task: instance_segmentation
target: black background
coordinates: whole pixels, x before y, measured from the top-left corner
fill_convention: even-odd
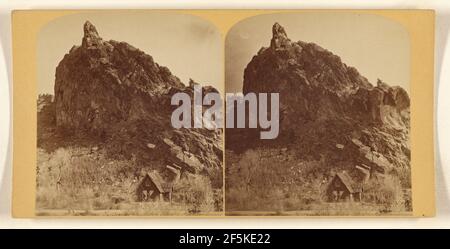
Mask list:
[[[367,230],[363,229],[347,230],[315,230],[253,229],[245,229],[217,230],[213,229],[149,230],[118,230],[114,229],[98,230],[0,230],[0,248],[28,247],[59,248],[108,248],[113,247],[124,248],[309,248],[363,248],[396,248],[400,249],[407,248],[424,248],[429,249],[437,247],[447,247],[450,242],[450,233],[446,230]],[[247,234],[251,233],[262,234],[270,234],[270,244],[224,244],[215,240],[209,247],[205,244],[179,244],[180,236],[187,234],[194,235],[205,235],[223,238],[224,234]]]

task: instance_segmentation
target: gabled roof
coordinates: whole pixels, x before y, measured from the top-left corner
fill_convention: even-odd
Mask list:
[[[355,182],[348,174],[347,172],[340,172],[342,173],[337,173],[336,176],[337,177],[339,178],[348,190],[351,193],[360,192],[362,187],[360,183]]]
[[[151,173],[146,174],[155,185],[159,192],[162,193],[170,192],[171,188],[172,188],[172,184],[164,181],[159,174],[151,172]]]

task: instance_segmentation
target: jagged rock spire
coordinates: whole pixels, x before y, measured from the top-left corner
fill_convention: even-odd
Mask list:
[[[287,38],[287,35],[285,30],[284,27],[282,27],[279,23],[275,23],[272,28],[272,33],[274,38],[277,37],[282,37]]]
[[[84,34],[82,42],[82,46],[85,47],[89,47],[96,46],[102,44],[102,39],[99,35],[96,28],[91,22],[87,21],[86,21],[84,25]]]
[[[290,40],[287,36],[285,29],[280,24],[276,23],[275,23],[272,28],[272,32],[271,47],[272,49],[277,50],[286,46],[290,44]]]

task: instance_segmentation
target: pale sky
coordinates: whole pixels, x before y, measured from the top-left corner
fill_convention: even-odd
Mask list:
[[[225,79],[227,92],[242,92],[243,73],[246,66],[261,47],[269,47],[272,34],[272,25],[277,22],[284,27],[289,38],[293,41],[313,42],[341,57],[342,61],[348,65],[354,67],[374,85],[378,77],[390,85],[399,85],[409,92],[410,70],[410,49],[408,32],[399,24],[386,18],[370,14],[336,13],[283,13],[260,15],[246,19],[235,25],[227,34],[225,55],[226,59]]]
[[[83,24],[87,19],[96,26],[100,36],[105,40],[124,41],[152,56],[157,63],[167,67],[187,85],[189,77],[200,83],[214,86],[223,93],[224,88],[223,83],[223,45],[220,33],[212,24],[198,17],[183,14],[130,11],[128,12],[104,12],[77,14],[61,17],[47,24],[39,33],[37,54],[38,62],[38,93],[53,93],[55,69],[63,57],[73,45],[80,45],[83,34]],[[382,17],[370,14],[330,13],[289,13],[260,15],[245,19],[235,25],[227,34],[225,48],[225,83],[227,92],[238,92],[242,90],[243,72],[246,66],[261,47],[268,47],[270,43],[272,25],[277,22],[284,26],[289,38],[293,41],[313,42],[340,56],[343,62],[354,67],[373,84],[379,78],[391,85],[400,85],[409,92],[410,68],[410,50],[408,33],[401,25]]]
[[[88,13],[69,15],[54,20],[46,25],[39,33],[37,54],[38,62],[38,93],[54,93],[55,68],[73,45],[81,45],[83,34],[83,23],[88,20],[95,25],[100,36],[105,40],[124,41],[152,56],[155,62],[160,65],[168,67],[175,76],[179,77],[182,82],[187,84],[190,77],[200,84],[211,85],[223,93],[223,45],[220,33],[213,24],[198,17],[183,14],[153,13],[132,11],[118,13],[106,12]]]

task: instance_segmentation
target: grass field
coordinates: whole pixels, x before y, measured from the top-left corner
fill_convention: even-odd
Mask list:
[[[222,211],[223,196],[221,188],[216,189],[212,187],[210,180],[205,176],[200,175],[186,174],[174,187],[172,202],[158,201],[138,202],[136,198],[136,189],[144,174],[154,168],[138,165],[134,160],[115,160],[105,157],[101,151],[94,150],[87,148],[60,148],[50,153],[38,148],[38,157],[36,199],[36,215],[62,216],[67,215],[101,215],[148,216],[199,215],[215,215]]]

